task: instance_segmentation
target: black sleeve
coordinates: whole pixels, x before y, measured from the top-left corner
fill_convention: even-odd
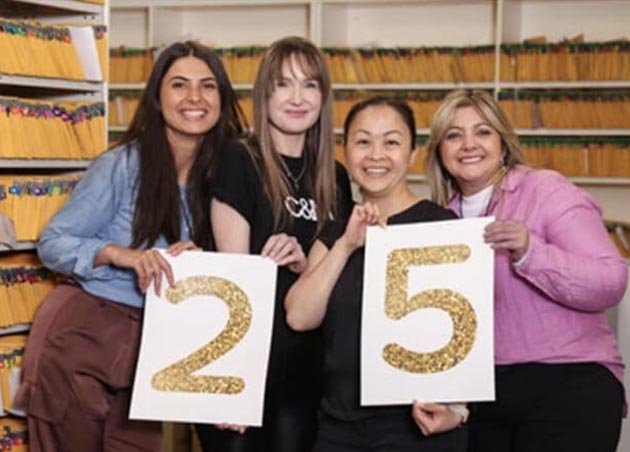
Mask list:
[[[337,190],[337,206],[336,204],[338,218],[342,220],[347,218],[350,216],[354,204],[352,198],[351,184],[345,167],[339,162],[335,161],[336,182]]]
[[[335,221],[329,221],[322,229],[317,238],[324,245],[330,250],[338,238],[342,236],[345,231],[346,226],[349,218],[349,214],[345,217],[339,219]],[[352,209],[351,205],[350,212]]]
[[[225,203],[240,213],[252,227],[256,213],[257,200],[260,196],[262,188],[258,172],[253,160],[245,146],[239,142],[235,141],[230,143],[223,149],[213,196],[220,201]]]

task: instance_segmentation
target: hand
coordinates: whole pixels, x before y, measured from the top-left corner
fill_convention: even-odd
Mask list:
[[[269,238],[263,247],[260,255],[269,257],[275,261],[279,267],[286,265],[289,269],[295,273],[302,273],[305,269],[307,264],[307,260],[301,246],[295,237],[283,233],[273,235]]]
[[[385,220],[381,218],[379,208],[374,204],[368,202],[354,207],[344,233],[342,237],[349,248],[352,251],[365,245],[366,233],[366,227],[369,225],[374,225],[378,224],[383,227],[385,226]]]
[[[219,429],[220,430],[228,430],[242,434],[244,434],[247,429],[247,426],[235,424],[222,423],[220,424],[215,424],[215,428]]]
[[[196,245],[193,241],[180,241],[170,245],[166,250],[167,254],[168,254],[174,257],[180,255],[184,251],[202,251],[202,249]]]
[[[461,424],[463,419],[461,415],[450,410],[446,405],[430,403],[421,403],[414,400],[412,408],[412,416],[417,425],[425,436],[429,436],[435,434],[451,430]]]
[[[503,249],[509,250],[513,261],[519,261],[527,252],[529,245],[529,232],[527,227],[523,222],[511,220],[498,220],[486,226],[484,234],[484,238],[485,242],[490,244],[494,250]]]
[[[145,293],[152,282],[154,283],[155,293],[160,297],[163,276],[166,276],[168,283],[172,288],[175,284],[172,269],[168,261],[161,255],[159,251],[153,249],[145,250],[132,249],[115,245],[108,245],[103,249],[109,256],[108,263],[121,268],[131,268],[136,272],[138,279],[138,284],[142,293]]]

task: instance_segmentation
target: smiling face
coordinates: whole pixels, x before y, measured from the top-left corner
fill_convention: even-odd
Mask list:
[[[501,170],[502,164],[502,145],[500,135],[483,117],[474,107],[461,107],[456,110],[452,122],[445,132],[440,142],[439,151],[445,169],[453,176],[464,195],[471,195],[494,183]]]
[[[351,177],[357,183],[366,199],[372,201],[379,199],[394,199],[408,191],[406,178],[409,167],[413,164],[416,151],[412,142],[411,134],[407,125],[399,113],[391,107],[386,105],[372,105],[357,113],[348,129],[347,140],[345,147],[347,165]]]
[[[222,106],[215,75],[204,61],[193,56],[187,56],[176,60],[165,74],[160,87],[160,105],[166,128],[167,137],[172,146],[191,141],[200,142],[204,135],[217,124]]]
[[[280,79],[274,81],[274,87],[267,104],[272,136],[277,137],[281,135],[302,135],[317,122],[321,111],[322,103],[322,93],[318,81],[312,78],[305,71],[304,62],[297,55],[293,55],[283,62]]]

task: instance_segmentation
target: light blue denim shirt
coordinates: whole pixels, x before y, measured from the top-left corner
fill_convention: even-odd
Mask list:
[[[139,157],[137,149],[132,147],[129,153],[124,145],[106,152],[91,164],[64,207],[53,217],[43,232],[38,245],[38,253],[45,266],[54,271],[70,276],[88,293],[130,306],[139,307],[144,306],[144,296],[139,290],[134,270],[107,265],[94,267],[93,263],[96,256],[105,245],[112,244],[128,247],[132,241],[132,223],[136,200],[139,166]],[[180,228],[182,240],[190,240],[183,215]],[[162,236],[155,243],[154,248],[165,248],[169,245]],[[185,202],[185,188],[180,186],[180,195],[188,215],[188,207]]]

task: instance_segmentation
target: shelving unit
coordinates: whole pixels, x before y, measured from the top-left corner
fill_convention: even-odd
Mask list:
[[[630,2],[622,0],[305,0],[110,0],[111,12],[110,47],[125,46],[139,48],[159,47],[176,40],[191,39],[219,48],[250,46],[265,46],[286,35],[296,35],[308,38],[321,47],[345,47],[349,48],[442,46],[455,47],[486,46],[493,49],[492,78],[478,82],[392,83],[334,83],[333,88],[339,91],[443,91],[459,88],[485,89],[495,93],[552,90],[559,92],[574,90],[622,90],[630,92],[630,80],[536,81],[508,81],[501,71],[502,46],[538,36],[545,36],[548,42],[559,42],[583,33],[585,42],[601,42],[630,37],[626,21],[630,14]],[[572,181],[591,193],[603,205],[605,218],[630,222],[630,177],[570,177]],[[586,138],[630,137],[630,128],[582,129],[518,128],[517,133],[524,137],[547,137]],[[427,195],[426,177],[412,174],[409,179],[420,194]],[[144,83],[112,84],[110,89],[118,91],[137,91],[143,89]],[[628,437],[618,450],[626,450],[630,441],[630,426],[626,426]],[[251,90],[251,83],[236,83],[237,90]],[[125,126],[114,126],[109,131],[124,132]],[[418,134],[426,137],[429,129],[419,128]]]
[[[51,77],[30,76],[25,74],[5,73],[0,72],[0,94],[3,98],[14,97],[29,103],[45,103],[49,101],[76,101],[90,103],[106,101],[108,95],[107,86],[102,77],[95,76],[88,80],[75,80]],[[69,0],[6,0],[0,3],[0,18],[5,20],[36,22],[45,25],[71,24],[72,26],[95,25],[108,25],[109,11],[105,5]],[[86,168],[90,161],[73,159],[45,159],[15,158],[16,154],[6,147],[6,143],[12,142],[9,137],[3,136],[4,144],[0,156],[0,176],[13,175],[32,177],[43,174],[51,175],[68,173]],[[16,262],[20,259],[32,261],[32,252],[36,247],[36,241],[22,239],[13,246],[0,243],[0,262],[9,267],[10,272],[17,268],[30,278],[32,266],[27,266],[25,270]],[[30,321],[0,328],[0,336],[29,332]],[[94,54],[90,55],[90,63],[80,59],[83,69],[96,69],[95,63],[98,59],[98,53],[94,47]],[[31,130],[25,127],[23,139],[28,142]],[[12,187],[2,186],[2,194],[11,193]],[[12,315],[16,318],[26,316],[17,310]],[[24,415],[14,410],[5,410],[12,415]],[[19,311],[29,312],[22,305]],[[52,287],[52,280],[49,279],[46,284]],[[52,143],[53,137],[46,136]],[[35,266],[35,272],[39,272],[39,268]],[[40,302],[39,297],[34,302]],[[11,300],[17,303],[21,300]]]
[[[265,46],[282,36],[293,34],[306,37],[322,47],[348,47],[352,48],[445,46],[455,47],[476,46],[494,46],[494,78],[487,82],[431,83],[334,83],[334,89],[341,91],[429,91],[459,88],[475,88],[491,90],[498,96],[499,92],[529,90],[630,89],[630,80],[576,81],[536,81],[514,82],[504,81],[500,69],[501,44],[517,43],[534,36],[544,35],[552,43],[584,32],[586,41],[603,41],[627,36],[626,25],[620,18],[630,16],[630,3],[619,0],[446,0],[438,2],[426,0],[202,0],[111,0],[111,45],[149,48],[163,45],[180,39],[196,39],[203,43],[221,48],[244,46]],[[523,136],[594,137],[630,137],[630,131],[625,129],[518,129]],[[143,89],[143,83],[112,84],[111,88],[119,91]],[[236,84],[238,90],[251,90],[251,84]],[[125,126],[114,126],[111,131],[123,131]],[[428,129],[418,129],[420,135],[428,135]]]

